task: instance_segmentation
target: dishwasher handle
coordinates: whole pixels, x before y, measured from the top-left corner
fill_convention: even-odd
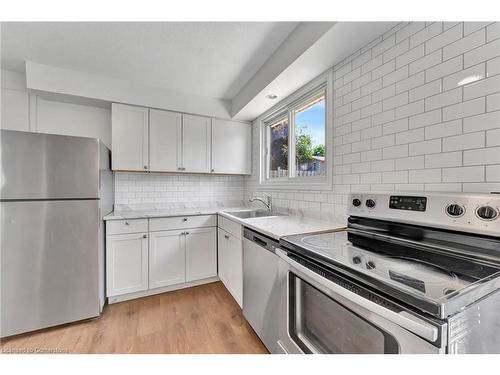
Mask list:
[[[279,242],[262,234],[255,231],[249,229],[245,227],[244,230],[244,238],[271,252],[275,253],[276,248],[279,246]]]

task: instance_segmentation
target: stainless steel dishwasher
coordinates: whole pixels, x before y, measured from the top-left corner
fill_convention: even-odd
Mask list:
[[[282,353],[278,346],[279,334],[278,327],[279,329],[278,319],[286,319],[286,316],[279,317],[278,312],[282,297],[282,292],[280,295],[279,262],[279,257],[274,253],[278,245],[277,241],[245,227],[244,232],[243,267],[243,314],[249,323],[267,348],[272,353]]]

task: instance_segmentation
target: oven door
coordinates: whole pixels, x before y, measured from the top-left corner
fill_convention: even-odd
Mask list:
[[[434,325],[406,311],[397,312],[369,300],[333,282],[287,256],[285,252],[278,249],[277,253],[284,262],[280,266],[287,268],[287,335],[281,335],[279,344],[290,352],[315,353],[361,354],[435,353],[444,352],[442,336],[447,325]]]

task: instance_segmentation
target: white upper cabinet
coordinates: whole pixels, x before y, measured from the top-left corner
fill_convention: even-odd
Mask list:
[[[251,174],[251,125],[246,123],[217,119],[212,119],[212,172],[216,173],[231,174]]]
[[[209,173],[211,168],[210,167],[211,125],[211,119],[206,117],[183,114],[182,158],[182,167],[184,172]]]
[[[147,108],[118,104],[112,103],[112,170],[142,171],[147,171],[149,168],[149,137],[148,133],[149,123],[149,109]]]
[[[150,139],[149,147],[150,153],[150,157],[149,170],[156,172],[176,172],[181,170],[181,162],[182,116],[180,113],[151,109],[150,112],[150,125],[149,129]]]

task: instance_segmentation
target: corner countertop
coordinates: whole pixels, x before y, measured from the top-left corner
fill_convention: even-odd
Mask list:
[[[218,214],[228,219],[236,222],[246,227],[278,240],[282,237],[290,235],[308,233],[315,233],[329,231],[340,231],[346,229],[346,223],[314,219],[302,216],[290,215],[271,216],[245,219],[239,218],[228,213],[232,211],[246,211],[255,209],[248,207],[216,207],[212,208],[180,208],[164,210],[134,211],[135,210],[119,211],[113,212],[105,216],[104,220],[142,219],[149,218]]]

